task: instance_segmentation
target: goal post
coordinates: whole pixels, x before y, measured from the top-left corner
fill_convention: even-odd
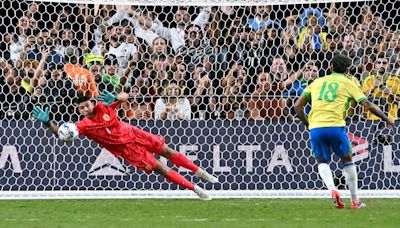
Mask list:
[[[188,157],[196,164],[218,177],[220,183],[212,184],[201,181],[191,172],[174,166],[164,158],[157,158],[209,192],[215,198],[322,198],[330,196],[318,174],[309,139],[309,132],[295,116],[293,108],[294,103],[308,83],[329,73],[329,63],[333,54],[338,52],[351,56],[352,62],[350,79],[359,84],[370,100],[397,120],[400,77],[400,39],[397,14],[398,2],[310,0],[287,1],[283,0],[221,0],[119,1],[61,0],[25,1],[8,0],[0,3],[0,28],[4,31],[0,63],[0,199],[153,198],[195,198],[195,194],[168,182],[161,176],[142,172],[87,138],[80,137],[71,143],[64,143],[54,138],[44,126],[32,119],[30,112],[34,106],[50,106],[51,117],[56,124],[80,119],[71,100],[81,92],[96,96],[95,92],[106,90],[115,93],[122,91],[130,93],[131,99],[118,110],[120,119],[152,133],[165,136],[168,145]],[[354,161],[357,167],[359,193],[362,198],[400,198],[400,135],[398,125],[390,131],[368,112],[349,102],[346,120]],[[187,99],[191,106],[188,119],[179,120],[176,113],[168,114],[165,120],[157,119],[157,100],[168,100],[171,81],[176,81],[179,91],[179,101]],[[349,197],[341,166],[336,156],[332,156],[331,168],[333,172],[335,184],[344,197]],[[72,77],[66,66],[73,63],[91,77]],[[370,89],[380,71],[384,85]],[[88,85],[92,79],[95,91]],[[284,88],[283,82],[291,84]]]

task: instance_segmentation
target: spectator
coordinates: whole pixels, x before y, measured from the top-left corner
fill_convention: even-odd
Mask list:
[[[176,65],[172,67],[176,69],[175,70],[172,74],[172,79],[176,81],[178,83],[179,91],[179,95],[184,95],[187,88],[186,82],[185,80],[187,79],[186,75],[187,71],[186,66],[183,64],[176,64]]]
[[[168,80],[168,72],[170,68],[167,56],[164,55],[164,54],[158,55],[160,56],[154,55],[152,56],[153,70],[154,68],[155,78],[153,79],[157,79],[161,84],[163,87],[163,83],[167,78]]]
[[[388,45],[385,45],[385,42],[382,43],[381,46],[382,51],[386,51],[387,55],[390,59],[390,64],[396,69],[400,68],[400,33],[388,33],[391,35],[386,36],[384,42],[385,40]],[[390,40],[389,38],[388,36],[390,36]],[[384,47],[387,46],[387,48]]]
[[[75,39],[75,35],[73,31],[69,29],[64,29],[63,31],[62,29],[60,40],[58,45],[56,45],[55,50],[56,53],[63,57],[64,57],[65,53],[65,49],[70,46],[75,47],[73,48],[78,48],[78,47],[74,41]],[[50,30],[50,35],[53,39],[58,38],[58,35],[56,31],[52,30],[51,32]]]
[[[152,44],[154,52],[154,54],[158,55],[165,54],[163,55],[168,55],[167,44],[168,44],[166,39],[162,37],[158,37],[153,40]]]
[[[250,113],[250,118],[255,120],[259,120],[271,117],[280,116],[280,114],[276,116],[274,108],[270,108],[272,107],[269,97],[267,97],[268,92],[271,88],[272,79],[271,79],[270,75],[267,74],[263,72],[262,72],[258,74],[257,81],[257,86],[256,90],[252,93],[251,99],[248,103],[248,105]],[[275,104],[274,107],[280,106],[284,106],[286,104],[279,105]]]
[[[134,33],[137,38],[144,40],[147,45],[151,46],[154,41],[158,36],[155,32],[151,30],[153,23],[153,13],[146,9],[140,10],[136,10],[132,9],[126,9],[119,11],[110,18],[106,23],[110,25],[126,20],[130,22],[134,29]]]
[[[269,114],[269,118],[275,119],[279,119],[285,117],[292,118],[288,112],[287,103],[287,99],[282,97],[285,91],[291,88],[294,82],[300,78],[304,73],[304,68],[312,64],[312,61],[299,70],[293,73],[288,71],[286,61],[281,57],[277,56],[273,61],[270,70],[268,74],[271,79],[271,83],[270,88],[267,92],[273,112]],[[308,75],[311,74],[313,73],[308,71]]]
[[[15,31],[11,31],[11,32],[5,35],[5,41],[8,45],[8,49],[10,58],[13,64],[17,64],[16,63],[20,57],[20,54],[29,37],[32,36],[36,36],[39,32],[38,28],[36,23],[32,23],[33,18],[29,18],[25,16],[21,16],[23,17],[19,18],[18,25],[16,25]]]
[[[381,109],[388,113],[389,117],[393,119],[397,119],[398,105],[398,98],[397,98],[400,94],[399,85],[400,87],[400,79],[389,71],[390,67],[389,58],[386,57],[384,53],[381,53],[376,60],[373,71],[369,76],[365,78],[363,85],[363,91],[370,101],[381,107]],[[368,111],[367,116],[368,120],[379,120],[379,117],[376,116],[369,112]]]
[[[0,77],[0,82],[2,86],[0,86],[0,119],[25,119],[29,119],[29,110],[26,106],[27,103],[29,103],[29,94],[21,85],[22,78],[19,75],[19,71],[10,64],[6,62],[7,61],[0,57],[0,66],[3,72],[4,77]]]
[[[311,59],[311,56],[309,52],[307,52],[299,51],[297,44],[296,45],[297,41],[296,36],[295,36],[291,33],[293,33],[289,28],[282,33],[282,40],[281,38],[283,49],[284,47],[284,53],[283,55],[285,59],[287,59],[289,69],[293,71],[296,71],[300,69],[304,61],[307,61]]]
[[[327,32],[323,31],[323,27],[325,24],[325,19],[322,14],[318,9],[306,9],[300,17],[299,32],[299,38],[297,43],[300,49],[304,51],[315,51],[326,50],[326,38]]]
[[[38,86],[35,87],[31,99],[32,106],[42,103],[49,103],[51,104],[50,108],[51,118],[58,121],[69,121],[78,120],[78,116],[74,114],[75,108],[72,103],[73,98],[77,96],[77,92],[73,85],[71,80],[66,78],[66,74],[63,70],[64,66],[62,65],[56,65],[47,73],[48,77],[42,77],[39,81]],[[71,113],[71,115],[64,115],[64,113]]]
[[[312,60],[307,63],[304,66],[302,70],[302,74],[299,79],[295,80],[292,85],[290,89],[289,89],[283,93],[286,97],[288,95],[298,97],[302,94],[305,88],[319,76],[319,63],[315,61]]]
[[[280,35],[281,31],[280,27],[275,24],[271,24],[271,25],[266,27],[266,31],[264,33],[264,38],[265,44],[261,47],[265,49],[263,53],[264,56],[260,56],[261,58],[265,56],[273,56],[282,55],[283,53],[283,49],[281,46],[281,39]],[[271,57],[266,61],[261,61],[260,64],[263,65],[266,63],[271,65],[273,58]]]
[[[127,87],[135,85],[136,83],[137,78],[141,75],[140,74],[139,66],[141,66],[145,65],[141,63],[137,63],[136,61],[131,61],[128,67],[124,69],[124,72],[122,77],[121,78],[121,84],[127,86]],[[144,67],[140,67],[142,68]]]
[[[94,79],[95,82],[99,90],[101,91],[105,89],[105,87],[102,83],[102,77],[104,70],[104,69],[103,65],[98,62],[92,62],[92,63],[87,65],[89,68],[89,70]]]
[[[295,117],[296,113],[293,107],[293,103],[294,104],[296,99],[303,93],[304,89],[318,77],[320,73],[319,72],[320,66],[319,62],[317,62],[313,60],[311,60],[304,65],[302,69],[302,74],[299,79],[295,80],[293,84],[290,89],[286,90],[283,94],[284,96],[288,96],[287,105],[287,107],[289,107],[291,115]],[[311,105],[307,105],[305,111],[308,115],[311,109]]]
[[[23,78],[20,82],[22,87],[31,94],[32,92],[33,94],[33,88],[37,86],[38,85],[38,81],[44,76],[45,72],[44,65],[45,67],[45,60],[48,56],[48,52],[45,48],[40,55],[42,56],[40,63],[37,60],[27,59],[26,48],[31,45],[31,37],[30,37],[24,47],[21,53],[20,58],[17,63],[16,68],[16,70],[23,70],[21,71],[19,76]]]
[[[295,73],[291,73],[288,71],[286,61],[281,57],[277,56],[273,60],[269,74],[270,75],[272,80],[271,87],[271,92],[277,96],[279,96],[287,89],[291,88],[292,85],[294,81],[295,81],[302,75],[303,69],[301,69]]]
[[[163,120],[167,119],[172,120],[191,120],[191,107],[188,98],[179,98],[179,89],[178,85],[176,81],[171,80],[165,89],[164,96],[167,96],[164,98],[160,98],[156,100],[154,114],[154,118]]]
[[[160,82],[157,78],[157,74],[154,69],[154,66],[152,62],[148,62],[147,64],[146,62],[145,68],[140,70],[139,75],[135,80],[135,83],[131,85],[135,85],[140,88],[140,93],[144,95],[161,95],[161,88],[159,82]]]
[[[327,18],[327,25],[330,29],[329,33],[336,34],[345,34],[345,29],[348,24],[348,18],[346,15],[346,9],[342,7],[341,7],[337,9],[336,7],[336,3],[331,3],[331,6],[328,13],[324,13],[324,14]]]
[[[174,16],[174,21],[176,24],[176,28],[165,28],[160,21],[156,20],[154,24],[153,22],[152,28],[157,34],[165,38],[171,42],[174,52],[177,53],[181,47],[185,46],[186,43],[185,34],[187,34],[187,26],[190,24],[200,26],[200,30],[208,21],[210,16],[211,7],[204,7],[197,17],[193,22],[190,22],[190,15],[189,15],[186,7],[180,6],[176,12]]]
[[[268,47],[263,45],[262,38],[262,33],[255,33],[249,28],[244,28],[239,30],[240,33],[238,35],[236,44],[232,46],[230,51],[233,55],[232,59],[236,61],[241,60],[247,72],[246,73],[250,80],[250,84],[249,93],[253,92],[256,78],[257,70],[260,67],[264,67],[268,65],[269,57],[272,50]]]
[[[199,66],[193,74],[194,87],[190,91],[190,95],[194,96],[191,101],[192,105],[192,112],[195,118],[204,119],[215,118],[214,113],[216,109],[216,100],[213,96],[215,92],[212,81],[210,78],[210,72],[207,71],[206,66]]]
[[[355,37],[353,34],[349,34],[344,36],[342,43],[342,49],[338,51],[341,54],[347,56],[352,60],[352,64],[349,69],[349,73],[354,75],[355,74],[362,70],[361,61],[361,59],[364,54],[363,49],[362,49],[357,46],[356,45],[355,41]],[[362,78],[359,75],[358,78]]]
[[[124,84],[121,83],[121,77],[118,73],[119,66],[119,62],[116,57],[117,56],[111,55],[109,55],[105,57],[104,64],[104,73],[101,78],[101,82],[98,86],[100,90],[101,91],[105,90],[110,92],[113,93],[118,93],[122,91]]]
[[[200,26],[193,24],[190,25],[185,28],[185,46],[180,47],[179,52],[183,57],[184,62],[187,66],[190,64],[194,66],[202,62],[205,55],[210,55],[214,53],[213,48],[203,39],[204,35],[202,30]]]
[[[124,112],[123,117],[125,117],[128,119],[142,119],[147,120],[152,119],[152,113],[151,106],[147,101],[146,103],[142,96],[141,98],[140,89],[136,86],[129,88],[131,89],[126,92],[129,92],[129,96],[133,98],[128,101],[130,102],[125,102],[122,104],[122,108]]]
[[[40,62],[42,58],[41,52],[45,49],[49,53],[45,60],[45,69],[48,69],[51,64],[63,64],[63,56],[60,51],[62,49],[60,45],[60,41],[58,35],[58,33],[54,30],[48,31],[50,32],[45,31],[45,32],[40,34],[41,36],[36,37],[37,43],[33,42],[27,42],[31,44],[28,48],[24,49],[21,55],[25,55],[25,51],[28,59],[35,59]]]
[[[248,22],[249,26],[253,29],[254,32],[256,32],[261,29],[261,30],[265,29],[274,24],[276,26],[280,27],[280,23],[278,20],[274,20],[270,19],[271,10],[271,6],[266,6],[263,5],[259,6],[253,6],[252,12],[255,14],[254,17],[250,18]]]
[[[234,118],[240,119],[244,117],[245,112],[243,102],[243,96],[247,94],[249,90],[248,89],[248,85],[250,84],[250,80],[247,74],[245,69],[239,60],[232,65],[231,69],[228,73],[226,77],[222,80],[221,84],[224,91],[223,95],[225,96],[221,100],[222,109],[221,110],[221,118],[235,119]]]
[[[123,35],[124,27],[121,25],[124,25],[124,20],[120,25],[118,24],[112,27],[109,43],[109,48],[107,53],[106,51],[106,55],[115,55],[118,61],[119,66],[118,73],[122,74],[124,69],[128,66],[129,61],[133,60],[138,61],[139,59],[139,48],[140,44],[135,37],[131,38],[134,40],[133,43],[127,43],[126,39],[127,37],[124,33]]]
[[[92,75],[88,69],[81,67],[78,63],[78,59],[80,54],[77,49],[71,48],[73,47],[68,47],[65,51],[65,59],[67,63],[64,68],[68,78],[72,80],[77,92],[86,96],[95,97],[99,95],[98,91],[97,86]]]
[[[327,34],[326,37],[326,44],[327,48],[325,51],[321,52],[318,53],[317,58],[321,64],[321,68],[322,70],[320,71],[321,75],[322,77],[331,73],[330,68],[330,63],[333,58],[334,54],[340,49],[341,42],[340,44],[340,38],[338,34]],[[311,56],[312,59],[316,59],[313,54]],[[317,53],[312,53],[315,54]]]

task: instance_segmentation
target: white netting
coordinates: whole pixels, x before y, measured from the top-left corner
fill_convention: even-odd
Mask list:
[[[162,177],[143,173],[83,137],[71,144],[64,144],[56,140],[39,124],[31,120],[30,112],[35,105],[51,107],[51,119],[58,123],[80,119],[71,100],[80,94],[96,97],[99,91],[128,92],[132,98],[119,109],[120,118],[155,134],[165,135],[170,146],[188,155],[197,164],[218,176],[221,183],[203,185],[216,196],[260,197],[265,196],[321,196],[320,190],[325,188],[316,171],[315,162],[311,155],[308,133],[295,117],[293,103],[309,82],[329,73],[329,63],[334,53],[338,52],[352,57],[351,79],[358,83],[370,100],[378,105],[393,118],[397,119],[400,90],[400,59],[399,2],[373,1],[351,1],[334,3],[325,1],[173,1],[113,1],[114,5],[103,5],[104,1],[1,1],[0,6],[0,26],[3,37],[1,41],[0,112],[1,127],[0,188],[3,193],[0,197],[59,197],[89,196],[82,191],[94,191],[91,196],[154,197],[156,190],[176,190],[177,186],[164,181]],[[400,189],[399,179],[400,165],[399,133],[397,127],[390,132],[378,123],[375,117],[351,104],[347,116],[354,157],[359,173],[359,186],[366,196],[399,195],[398,191],[383,191]],[[336,162],[331,165],[336,183],[341,189],[345,188],[340,165]],[[166,192],[165,197],[191,196],[178,190],[176,193]],[[191,174],[178,170],[195,183],[200,181]],[[143,190],[136,193],[127,193],[122,190]]]

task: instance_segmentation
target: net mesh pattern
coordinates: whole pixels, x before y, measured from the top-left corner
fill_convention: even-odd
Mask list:
[[[310,146],[308,132],[295,116],[294,104],[308,84],[320,77],[330,74],[330,62],[336,52],[348,56],[352,61],[348,78],[360,87],[368,98],[392,118],[397,119],[400,93],[400,43],[398,1],[367,1],[337,2],[311,1],[307,3],[288,5],[287,1],[255,1],[246,6],[244,0],[212,2],[213,6],[202,6],[176,1],[161,6],[154,2],[127,1],[125,5],[98,4],[88,1],[53,2],[11,1],[0,2],[1,51],[0,100],[1,139],[0,180],[2,190],[139,190],[178,189],[155,174],[147,175],[83,137],[70,144],[61,143],[30,117],[33,106],[50,107],[50,118],[57,123],[80,120],[72,100],[79,95],[91,96],[95,101],[100,91],[128,92],[131,98],[118,109],[119,118],[155,134],[165,135],[169,145],[192,158],[195,163],[218,176],[221,183],[215,185],[203,184],[209,190],[308,190],[325,189],[316,169]],[[397,129],[389,131],[371,114],[351,101],[345,114],[354,157],[359,173],[359,188],[364,189],[400,189],[398,180],[400,152],[397,142],[400,136]],[[345,188],[341,167],[334,157],[333,169],[336,183],[341,188]],[[197,177],[180,169],[185,177],[197,183]],[[311,107],[307,106],[304,112],[309,113]]]

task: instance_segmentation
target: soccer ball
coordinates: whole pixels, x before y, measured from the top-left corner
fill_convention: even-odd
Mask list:
[[[78,134],[78,130],[75,124],[71,123],[63,123],[58,129],[58,133],[59,139],[60,139],[65,142],[70,142],[77,138]]]

